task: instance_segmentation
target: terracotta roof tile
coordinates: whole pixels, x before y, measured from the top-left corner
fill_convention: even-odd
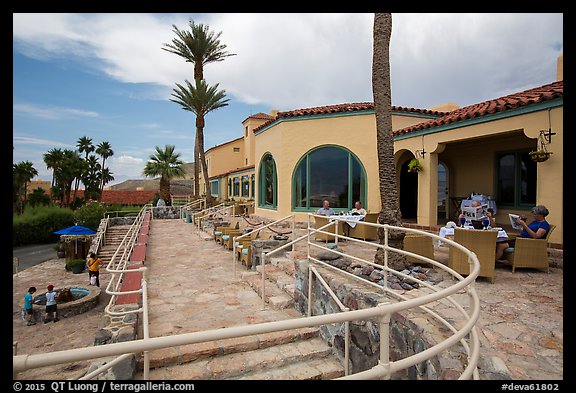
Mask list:
[[[411,132],[475,118],[508,110],[557,98],[563,97],[563,81],[558,81],[549,84],[486,101],[457,109],[438,118],[402,129],[394,131],[394,135],[402,135]]]
[[[267,120],[274,119],[274,116],[269,115],[262,112],[260,112],[253,115],[248,116],[242,123],[244,123],[246,120],[251,119]]]
[[[267,126],[277,120],[283,118],[290,118],[302,116],[328,114],[350,112],[355,112],[373,110],[374,106],[372,102],[363,102],[359,103],[347,103],[298,109],[282,112],[278,112],[277,115],[253,130],[257,131]],[[442,112],[425,109],[419,109],[410,107],[392,106],[392,110],[397,111],[417,113],[439,116],[444,116],[447,112]]]
[[[101,203],[108,204],[116,204],[139,205],[143,205],[152,201],[155,195],[160,190],[103,190]],[[78,190],[77,194],[77,198],[84,198],[84,190]]]

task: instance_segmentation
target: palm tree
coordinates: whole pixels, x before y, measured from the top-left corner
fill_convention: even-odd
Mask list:
[[[107,158],[111,157],[114,153],[109,142],[105,141],[104,141],[97,145],[95,152],[102,157],[102,163],[101,167],[103,171],[105,167],[105,162]],[[99,187],[100,189],[100,197],[103,189],[103,184],[101,180]],[[103,179],[102,172],[99,178]]]
[[[171,204],[170,193],[170,180],[175,177],[184,177],[185,173],[181,166],[185,163],[179,159],[180,155],[174,153],[175,145],[166,145],[163,151],[159,146],[155,146],[156,153],[151,155],[143,171],[143,175],[147,177],[152,177],[161,176],[160,181],[160,192],[161,198],[165,200],[167,204]]]
[[[94,151],[95,149],[94,145],[92,143],[92,139],[86,136],[82,136],[84,137],[79,138],[77,142],[77,146],[80,153],[85,153],[85,159],[87,159],[90,153]]]
[[[101,172],[101,177],[102,187],[103,187],[108,183],[114,180],[115,179],[112,172],[108,169],[110,168],[104,168]]]
[[[46,165],[47,169],[53,169],[53,175],[51,184],[51,188],[55,186],[55,178],[54,174],[56,169],[60,166],[63,158],[63,153],[62,149],[58,148],[53,148],[43,155],[43,159]]]
[[[192,21],[189,21],[190,31],[181,31],[173,24],[173,31],[177,37],[172,40],[172,44],[165,44],[162,49],[182,57],[187,62],[194,63],[194,78],[196,82],[204,79],[204,65],[209,63],[222,61],[227,57],[236,55],[226,52],[226,45],[220,43],[219,39],[222,32],[215,33],[210,30],[208,25],[196,24]],[[196,133],[194,151],[194,194],[197,199],[199,196],[199,173],[200,151],[199,146],[200,142]]]
[[[13,165],[13,210],[16,211],[19,203],[21,212],[23,214],[24,204],[27,198],[27,183],[31,181],[31,179],[38,175],[37,171],[34,167],[32,162],[28,161],[23,161]],[[20,201],[21,195],[22,188],[23,189],[24,201]]]
[[[205,124],[205,116],[212,111],[228,105],[229,99],[226,99],[225,90],[218,91],[218,84],[210,86],[203,80],[195,80],[195,87],[186,79],[186,87],[176,83],[178,89],[173,89],[174,93],[171,95],[176,98],[170,100],[181,105],[183,109],[193,112],[196,116],[196,129],[197,141],[206,189],[206,201],[209,206],[211,203],[211,196],[208,172],[204,150],[204,138],[203,131]]]
[[[388,13],[376,13],[374,17],[373,43],[374,47],[373,52],[372,83],[377,133],[378,166],[380,182],[380,196],[382,209],[379,215],[379,223],[397,226],[401,226],[401,217],[396,180],[396,172],[394,162],[394,150],[392,130],[389,50],[392,27],[392,15]],[[397,253],[391,252],[388,256],[388,266],[394,269],[403,270],[406,263],[405,258]],[[404,233],[399,231],[389,231],[389,246],[397,248],[402,248]],[[383,251],[379,248],[374,260],[378,263],[383,264],[384,258]],[[379,233],[380,243],[384,245],[384,233],[381,229]]]
[[[222,61],[227,57],[236,55],[226,52],[226,45],[220,43],[219,39],[222,32],[215,33],[210,30],[208,25],[200,24],[195,24],[194,21],[189,21],[190,31],[181,31],[173,24],[173,31],[178,37],[172,40],[172,44],[164,44],[163,50],[176,54],[184,58],[186,61],[194,64],[194,80],[200,80],[204,79],[203,70],[204,65],[209,63]]]

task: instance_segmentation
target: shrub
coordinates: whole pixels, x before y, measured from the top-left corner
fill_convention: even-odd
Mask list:
[[[24,214],[17,216],[13,216],[13,246],[19,246],[33,244],[40,244],[56,242],[60,237],[52,232],[74,225],[74,219],[72,210],[67,208],[61,208],[53,205],[51,206],[43,206],[31,207],[25,210]]]
[[[76,220],[79,225],[87,227],[97,231],[99,225],[101,220],[104,216],[106,210],[104,206],[99,203],[93,202],[80,208],[76,210],[75,215]]]

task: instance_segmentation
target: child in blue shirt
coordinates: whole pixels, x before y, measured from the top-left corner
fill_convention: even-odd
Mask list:
[[[34,287],[30,287],[24,298],[24,307],[27,317],[27,326],[35,325],[36,323],[33,319],[33,298],[32,294],[36,292],[36,288]]]

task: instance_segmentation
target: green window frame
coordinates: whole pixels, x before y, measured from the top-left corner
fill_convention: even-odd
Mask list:
[[[251,177],[251,198],[253,199],[255,195],[255,174],[252,174]]]
[[[245,175],[241,177],[241,196],[247,198],[249,197],[249,176],[247,175]]]
[[[347,182],[346,187],[347,191],[346,202],[345,206],[335,207],[331,205],[332,209],[337,212],[344,212],[352,209],[356,200],[360,200],[364,208],[368,210],[367,201],[367,178],[365,169],[361,161],[349,150],[341,146],[333,145],[321,145],[309,151],[301,157],[295,167],[292,178],[292,211],[299,212],[313,212],[322,207],[311,204],[310,198],[311,182],[313,177],[310,172],[314,170],[311,161],[310,156],[323,149],[331,148],[341,150],[347,157]],[[355,180],[360,182],[355,185]]]
[[[233,196],[238,197],[240,196],[240,178],[238,177],[234,177],[233,180]]]
[[[258,207],[275,210],[277,209],[277,170],[275,161],[271,153],[265,153],[261,160],[259,169],[258,190]]]
[[[528,154],[530,150],[522,150],[518,151],[511,151],[499,152],[496,154],[495,169],[495,178],[496,202],[499,207],[524,210],[528,210],[536,204],[537,176],[537,163],[531,160]]]
[[[212,180],[210,181],[211,195],[214,197],[219,197],[220,187],[220,183],[219,179],[215,179],[217,180]]]

